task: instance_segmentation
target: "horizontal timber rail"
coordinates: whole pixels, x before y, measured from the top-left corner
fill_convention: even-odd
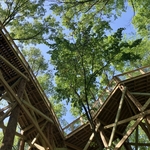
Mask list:
[[[122,81],[133,78],[137,76],[145,74],[149,72],[150,72],[150,65],[143,67],[130,71],[124,73],[114,76],[114,80],[117,81],[115,80]]]

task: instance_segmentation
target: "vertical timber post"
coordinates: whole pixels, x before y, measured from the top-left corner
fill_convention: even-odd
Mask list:
[[[11,150],[13,146],[14,139],[17,125],[19,113],[20,112],[20,108],[18,104],[12,111],[10,116],[9,120],[4,136],[1,148],[0,149],[1,150]],[[20,82],[19,87],[18,85],[18,90],[17,92],[18,98],[22,99],[24,90],[25,89],[26,81],[27,80],[23,79]]]

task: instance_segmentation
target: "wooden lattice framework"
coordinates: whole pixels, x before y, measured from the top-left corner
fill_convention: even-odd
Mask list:
[[[2,24],[0,24],[1,29],[0,32],[0,99],[5,101],[5,106],[0,109],[0,127],[3,131],[4,135],[1,150],[6,149],[11,149],[7,143],[13,142],[14,134],[20,138],[20,150],[24,150],[25,143],[29,144],[29,149],[38,149],[43,150],[47,149],[52,150],[97,150],[98,146],[92,146],[95,142],[93,133],[91,131],[88,121],[82,116],[71,123],[62,129],[52,107],[29,66],[15,44]],[[119,75],[115,76],[110,85],[100,97],[104,99],[105,101],[98,109],[93,116],[96,126],[96,130],[102,143],[104,148],[108,150],[112,149],[116,150],[121,149],[132,150],[134,146],[136,150],[141,146],[145,146],[149,147],[150,143],[146,142],[140,143],[138,139],[140,135],[139,128],[145,133],[145,138],[150,139],[150,66],[141,68]],[[134,140],[130,141],[131,134],[135,132]],[[16,129],[17,124],[19,124],[21,130],[19,133]],[[4,120],[8,119],[8,123],[6,126]]]

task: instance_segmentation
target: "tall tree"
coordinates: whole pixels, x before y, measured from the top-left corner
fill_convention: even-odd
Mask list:
[[[95,122],[93,121],[92,112],[91,114],[92,104],[97,100],[102,88],[107,85],[112,77],[115,70],[119,69],[119,66],[117,69],[116,65],[123,65],[130,63],[130,59],[133,61],[140,58],[137,52],[134,48],[141,43],[141,39],[136,40],[132,42],[133,41],[123,41],[122,31],[125,29],[120,28],[112,35],[106,35],[105,29],[109,28],[109,24],[105,21],[102,21],[102,23],[96,26],[91,23],[90,25],[83,24],[79,27],[75,29],[71,37],[66,37],[62,38],[56,37],[54,44],[50,44],[52,51],[48,51],[51,55],[51,62],[54,66],[56,70],[55,77],[56,81],[56,85],[57,97],[59,101],[65,100],[71,104],[74,108],[77,108],[78,114],[85,113],[93,131],[96,136],[95,129]],[[102,149],[101,144],[97,138],[97,142]],[[132,48],[132,51],[128,50]]]

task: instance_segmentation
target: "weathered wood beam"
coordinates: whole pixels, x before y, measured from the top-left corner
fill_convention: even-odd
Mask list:
[[[142,106],[131,93],[127,90],[126,95],[127,93],[127,95],[137,108],[140,112],[141,110],[141,108]]]
[[[3,116],[0,117],[0,122],[4,120],[10,113],[17,105],[16,101],[12,106],[13,107],[11,107],[5,112]]]
[[[32,150],[31,149],[36,141],[40,135],[39,132],[34,139],[32,141],[29,147],[28,146],[28,150]],[[46,121],[42,127],[41,130],[42,132],[45,127],[48,121]]]
[[[126,119],[124,119],[120,121],[119,120],[117,124],[119,125],[129,122],[138,118],[138,117],[144,115],[142,114],[146,115],[150,115],[150,110],[146,110],[148,111],[145,111],[136,115],[133,116]],[[116,124],[114,123],[107,125],[104,126],[104,129],[107,129],[112,127]]]
[[[26,107],[24,106],[22,102],[24,101],[21,101],[11,89],[11,88],[6,81],[2,78],[2,74],[0,74],[0,80],[7,90],[12,96],[19,104],[24,111],[27,115],[30,120],[34,125],[37,130],[46,142],[50,149],[51,150],[52,150],[52,146],[49,144],[49,142],[41,130],[39,126],[33,118]]]
[[[106,148],[108,147],[108,143],[109,141],[105,134],[103,130],[98,131],[100,132],[100,136],[104,145],[105,149]]]
[[[137,95],[146,96],[150,96],[150,93],[146,93],[136,92],[129,92],[133,95]]]
[[[142,120],[143,120],[144,116],[144,115],[140,117],[137,119],[137,120],[129,129],[119,142],[115,147],[114,150],[119,150],[123,144],[132,133]]]
[[[26,101],[22,101],[23,104],[27,106],[25,107],[27,107],[34,111],[41,116],[47,120],[52,123],[54,123],[53,120],[52,120],[40,111]]]
[[[147,108],[150,103],[150,97],[142,107],[141,110],[142,112]]]
[[[26,91],[25,92],[25,97],[27,102],[31,105],[32,105],[30,101]],[[33,110],[31,110],[32,115],[34,118],[36,122],[37,120],[37,119]]]
[[[6,64],[10,67],[17,73],[22,77],[28,81],[29,81],[29,78],[28,78],[21,72],[8,61],[2,56],[0,54],[0,59],[4,61],[5,63]]]
[[[123,103],[125,96],[126,91],[126,87],[124,87],[121,98],[118,108],[118,109],[115,120],[114,124],[110,138],[108,145],[108,150],[111,145],[115,134],[115,133],[117,125],[120,115]]]

